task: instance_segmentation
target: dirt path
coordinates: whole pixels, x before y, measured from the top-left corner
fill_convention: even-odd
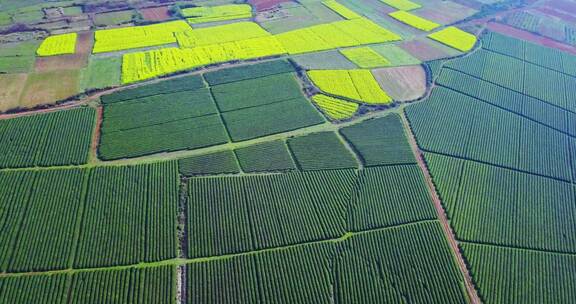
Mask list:
[[[103,108],[104,107],[100,106],[96,108],[97,113],[96,118],[95,128],[93,132],[92,143],[91,141],[90,158],[90,162],[93,162],[98,160],[97,150],[100,139],[101,131],[101,127],[103,116]]]
[[[477,293],[471,277],[469,273],[466,265],[459,249],[457,241],[448,221],[446,213],[442,205],[441,201],[433,183],[431,176],[425,163],[423,154],[417,145],[416,140],[405,115],[401,115],[408,139],[410,145],[412,149],[418,164],[423,174],[426,184],[428,188],[439,219],[453,253],[456,258],[456,261],[463,275],[465,285],[470,303],[475,304],[482,303]]]

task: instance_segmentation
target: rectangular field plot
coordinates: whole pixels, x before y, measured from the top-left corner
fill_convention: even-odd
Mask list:
[[[352,126],[342,128],[340,132],[350,143],[358,153],[365,166],[373,166],[397,164],[405,164],[416,163],[413,153],[408,143],[400,117],[396,114],[391,114],[383,118],[368,120]]]
[[[389,42],[401,40],[402,38],[396,34],[380,26],[366,18],[358,18],[356,19],[340,21],[312,26],[282,33],[275,36],[287,52],[290,55],[329,50],[332,49],[370,44]]]
[[[97,53],[118,51],[136,48],[140,48],[167,44],[176,43],[175,32],[184,32],[193,30],[185,21],[180,20],[171,22],[154,24],[142,26],[132,26],[119,28],[100,30],[95,31],[95,41],[93,53]]]
[[[423,175],[417,165],[399,165],[370,168],[360,171],[359,179],[357,183],[356,195],[351,203],[348,226],[348,231],[358,231],[384,227],[424,220],[435,219],[437,215],[427,188],[425,184]]]
[[[76,109],[10,119],[0,121],[0,168],[67,165],[83,164],[87,162],[95,119],[95,109],[87,107],[82,107]]]
[[[349,150],[335,133],[329,132],[323,132],[321,133],[315,133],[307,135],[288,139],[287,143],[292,152],[299,169],[306,171],[315,170],[344,169],[349,168],[357,168],[358,166],[352,151]]]
[[[110,103],[104,106],[102,129],[99,154],[102,159],[114,159],[126,157],[133,157],[156,153],[203,147],[227,142],[228,138],[214,102],[208,89],[199,89],[192,91],[182,91],[132,99],[126,101]],[[140,96],[144,93],[136,93]]]
[[[249,251],[341,236],[345,232],[346,218],[346,208],[357,176],[353,170],[336,170],[286,174],[237,177],[194,178],[189,180],[188,189],[188,257],[199,257]]]
[[[176,37],[180,48],[190,48],[202,46],[207,46],[239,41],[245,41],[252,39],[272,36],[255,22],[236,22],[222,25],[199,28],[186,32],[176,33]]]
[[[0,208],[3,220],[3,232],[0,237],[0,263],[2,272],[36,271],[67,268],[72,264],[70,259],[75,247],[75,229],[78,219],[78,215],[84,205],[81,190],[87,178],[83,170],[73,169],[71,170],[37,171],[25,171],[0,173]]]
[[[186,176],[217,174],[231,174],[240,172],[239,166],[233,151],[229,150],[224,151],[179,159],[178,164],[180,173]]]
[[[406,11],[412,10],[416,9],[421,8],[421,5],[415,2],[413,2],[409,0],[379,0],[382,2],[396,9]]]
[[[220,117],[217,113],[205,116],[189,118],[171,122],[118,132],[106,133],[102,134],[99,151],[99,155],[102,159],[109,160],[142,156],[156,153],[199,148],[228,143],[228,135]]]
[[[188,22],[192,24],[200,23],[221,21],[237,19],[248,18],[252,17],[251,5],[241,4],[231,4],[229,5],[212,6],[202,7],[194,7],[182,9],[182,15],[187,18]]]
[[[187,91],[157,95],[129,100],[130,101],[114,103],[104,106],[102,132],[107,133],[136,129],[195,117],[199,117],[217,113],[217,109],[211,97],[208,89],[201,89],[193,91]]]
[[[203,75],[210,86],[213,86],[228,83],[274,75],[294,72],[295,70],[291,63],[285,60],[276,60],[257,64],[253,64],[237,67],[218,70],[206,73]]]
[[[467,95],[442,87],[438,87],[433,90],[431,97],[425,102],[408,107],[406,113],[420,148],[424,150],[461,158],[474,160],[549,177],[566,181],[572,181],[570,170],[570,159],[568,141],[568,135],[503,109],[498,108]]]
[[[271,104],[228,112],[222,114],[224,122],[233,141],[241,141],[293,130],[319,124],[325,122],[322,117],[306,98],[301,97],[296,98]]]
[[[99,167],[91,170],[88,188],[74,263],[74,268],[82,268],[132,264],[170,259],[176,256],[176,235],[179,176],[176,161],[157,164],[120,167]]]
[[[480,296],[487,303],[525,303],[529,304],[546,303],[571,303],[576,296],[576,289],[572,283],[576,278],[576,257],[572,255],[567,255],[510,248],[470,244],[465,243],[461,245]],[[511,286],[511,282],[516,283]]]
[[[87,67],[82,70],[81,87],[83,90],[100,89],[118,86],[121,84],[121,57],[109,57],[105,58],[91,58]]]
[[[145,261],[156,261],[174,257],[176,253],[176,224],[179,180],[176,163],[161,164],[130,167],[103,167],[95,169],[78,169],[5,172],[0,174],[0,209],[4,218],[3,232],[0,238],[0,271],[5,272],[28,272],[60,269],[134,264]]]
[[[393,18],[401,22],[411,26],[418,29],[425,31],[430,31],[435,29],[439,27],[440,25],[434,22],[418,16],[404,11],[397,11],[388,14]]]
[[[542,46],[525,41],[517,39],[493,32],[489,32],[482,37],[482,45],[485,49],[532,63],[543,67],[574,76],[576,76],[576,57],[572,54],[563,52],[559,50]]]
[[[362,69],[355,69],[353,70],[312,70],[307,72],[307,75],[314,84],[317,87],[324,92],[330,94],[340,96],[373,105],[386,105],[393,102],[392,98],[382,89],[374,77],[370,70]]]
[[[189,297],[189,303],[211,303],[226,299],[225,303],[254,303],[265,302],[288,303],[329,303],[334,300],[340,303],[369,303],[384,302],[391,303],[407,301],[422,303],[466,303],[467,299],[462,287],[463,281],[438,222],[428,222],[354,235],[339,242],[327,242],[308,245],[215,261],[189,264],[187,268],[187,293]],[[393,273],[393,276],[379,277],[381,273],[388,274]]]
[[[34,40],[24,42],[3,44],[2,49],[0,49],[0,72],[5,73],[25,73],[30,71],[35,61],[35,52],[41,42]]]
[[[101,99],[102,103],[107,104],[156,95],[172,93],[199,89],[205,87],[201,77],[196,75],[186,76],[159,82],[136,87],[137,88],[126,89],[102,96]]]
[[[570,183],[469,161],[465,161],[435,154],[427,154],[426,158],[433,179],[438,188],[445,205],[457,238],[466,241],[560,252],[576,252],[576,232],[573,226],[576,216],[574,189]],[[490,218],[490,224],[485,223]]]
[[[257,144],[242,148],[237,149],[234,151],[241,167],[244,172],[259,172],[282,171],[286,171],[296,169],[295,165],[285,143],[279,140]]]
[[[126,54],[123,56],[122,75],[122,79],[123,83],[131,83],[177,72],[185,70],[189,70],[209,65],[242,60],[258,59],[286,54],[287,53],[274,36],[270,36],[261,37],[236,41],[202,46],[190,48],[164,48],[147,51]]]
[[[444,66],[450,69],[459,71],[468,75],[514,91],[538,99],[542,102],[552,106],[571,111],[576,113],[576,102],[569,97],[568,91],[576,85],[576,78],[567,74],[513,57],[489,50],[481,49],[471,56],[454,60]]]
[[[82,272],[71,274],[41,275],[24,276],[0,278],[0,292],[3,296],[0,303],[12,304],[39,303],[71,303],[78,304],[83,303],[87,304],[96,303],[121,303],[168,304],[175,303],[176,284],[175,279],[176,268],[169,266],[147,268],[119,270],[109,270]]]
[[[225,112],[264,105],[297,98],[303,96],[301,89],[293,73],[284,73],[265,77],[245,80],[219,85],[213,86],[211,91],[217,104],[221,112]]]

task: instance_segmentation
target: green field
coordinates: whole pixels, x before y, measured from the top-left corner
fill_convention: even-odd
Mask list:
[[[95,112],[92,108],[85,107],[76,109],[32,116],[28,116],[0,121],[0,127],[2,134],[0,141],[0,168],[11,168],[41,166],[74,165],[82,164],[87,162],[90,148],[91,136],[94,128]]]
[[[121,57],[109,57],[111,58],[92,59],[87,67],[82,72],[81,86],[83,90],[100,89],[117,86],[121,84],[121,72],[120,74],[121,61]]]

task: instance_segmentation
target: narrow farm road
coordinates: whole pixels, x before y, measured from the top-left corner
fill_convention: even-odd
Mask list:
[[[425,162],[423,154],[418,146],[414,135],[411,130],[409,123],[404,113],[401,116],[408,140],[418,164],[422,172],[434,205],[438,215],[438,218],[445,233],[446,237],[456,259],[456,261],[464,278],[464,281],[470,303],[474,304],[478,304],[482,303],[478,295],[459,248],[454,234],[451,228],[445,211],[442,205],[441,201],[433,183],[432,179]]]
[[[90,155],[89,156],[90,162],[94,162],[98,160],[97,151],[101,133],[101,127],[103,116],[103,108],[104,107],[100,106],[95,110],[97,111],[95,127],[94,127],[92,140],[91,143]]]

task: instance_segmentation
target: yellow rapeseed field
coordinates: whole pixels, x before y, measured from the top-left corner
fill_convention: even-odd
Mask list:
[[[340,96],[360,101],[369,104],[388,104],[392,102],[392,98],[382,89],[370,71],[359,69],[357,70],[313,70],[308,72],[308,76],[317,87],[324,92],[333,95]]]
[[[357,110],[360,104],[328,96],[321,94],[317,94],[312,97],[313,100],[323,112],[333,120],[340,120],[347,119],[353,117]]]
[[[312,26],[283,33],[276,35],[277,38],[289,54],[298,54],[332,49],[344,47],[358,46],[368,44],[388,42],[401,40],[401,37],[394,33],[377,25],[373,22],[365,18],[340,21]]]
[[[341,16],[346,19],[352,19],[361,18],[361,16],[356,13],[345,6],[339,3],[335,0],[327,0],[322,2],[323,4],[337,13]]]
[[[192,28],[184,21],[174,21],[170,22],[143,26],[135,26],[111,29],[103,30],[99,30],[95,32],[95,41],[93,53],[99,53],[117,51],[129,49],[163,45],[177,42],[175,33],[180,33],[192,31]]]
[[[421,8],[421,5],[408,0],[379,0],[382,2],[386,4],[399,10],[407,11],[412,10],[419,8]]]
[[[273,36],[261,37],[210,45],[200,46],[192,48],[167,48],[142,52],[131,53],[123,55],[122,74],[122,82],[126,84],[156,77],[180,71],[199,67],[207,65],[237,60],[245,60],[284,54],[285,52],[283,48]]]
[[[439,27],[441,25],[431,21],[404,11],[397,11],[389,14],[390,16],[399,21],[418,29],[425,31],[431,31]]]
[[[477,40],[476,36],[459,29],[458,27],[451,26],[428,35],[428,37],[439,42],[456,49],[464,52],[470,51],[475,45]]]
[[[36,52],[38,56],[50,56],[68,54],[74,54],[76,49],[77,33],[70,33],[68,34],[56,35],[47,37],[42,43]]]
[[[182,48],[186,47],[187,48],[236,41],[262,37],[272,36],[259,25],[253,22],[239,22],[219,26],[209,27],[176,33],[176,37],[179,45]]]
[[[387,59],[369,47],[357,47],[359,48],[346,49],[339,51],[347,58],[361,68],[374,68],[388,66],[391,64]]]

